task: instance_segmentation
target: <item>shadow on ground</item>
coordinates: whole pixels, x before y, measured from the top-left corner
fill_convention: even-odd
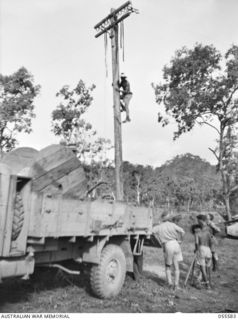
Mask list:
[[[29,301],[33,294],[42,294],[48,292],[46,291],[61,289],[74,286],[84,289],[90,295],[89,277],[88,272],[83,269],[80,270],[81,274],[79,276],[75,275],[69,275],[58,269],[52,268],[41,267],[36,268],[34,273],[29,280],[15,279],[8,279],[3,282],[0,287],[0,312],[3,305],[9,303],[16,303],[20,302]],[[70,267],[69,266],[70,262],[63,265]]]

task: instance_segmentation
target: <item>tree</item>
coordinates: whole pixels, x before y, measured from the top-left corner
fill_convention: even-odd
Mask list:
[[[81,79],[75,88],[71,89],[68,85],[63,86],[61,90],[55,95],[61,99],[59,104],[52,113],[52,121],[53,131],[55,135],[60,137],[64,140],[60,142],[66,145],[74,145],[77,151],[77,156],[86,168],[87,175],[89,179],[89,183],[92,184],[99,180],[103,180],[104,171],[101,169],[110,165],[110,161],[107,156],[107,153],[112,147],[110,140],[103,138],[97,136],[97,133],[89,122],[84,119],[84,115],[88,110],[93,100],[92,92],[95,88],[95,84],[88,87],[86,85]]]
[[[91,148],[92,138],[96,135],[96,131],[92,129],[92,125],[83,118],[83,116],[91,105],[93,98],[91,93],[95,88],[95,84],[87,88],[85,83],[81,80],[80,80],[75,88],[71,90],[68,85],[63,86],[63,88],[55,95],[60,98],[61,98],[61,102],[52,113],[52,121],[53,131],[56,136],[62,137],[67,145],[71,144],[75,144],[77,151],[79,159],[85,162],[87,153],[89,153]]]
[[[99,182],[104,182],[108,185],[103,184],[98,188],[94,192],[94,196],[98,195],[99,197],[103,192],[105,195],[106,190],[110,190],[113,194],[112,187],[114,184],[110,179],[110,172],[106,171],[111,171],[112,161],[108,158],[107,153],[109,150],[113,148],[109,139],[99,137],[95,139],[94,143],[92,143],[91,148],[87,155],[89,166],[84,163],[84,167],[88,182],[89,186],[94,185]]]
[[[16,72],[11,75],[7,76],[0,74],[0,155],[3,151],[7,152],[13,149],[17,143],[16,135],[21,132],[28,133],[32,132],[32,120],[35,116],[34,111],[34,100],[40,90],[40,85],[34,85],[34,81],[33,77],[26,68],[22,67]]]
[[[154,90],[157,104],[164,104],[166,117],[161,111],[158,115],[158,121],[164,126],[168,124],[171,117],[177,122],[177,130],[174,134],[174,139],[178,138],[181,134],[188,132],[193,129],[196,124],[207,125],[217,132],[218,140],[217,148],[209,148],[216,158],[218,163],[217,168],[221,175],[223,188],[223,194],[227,217],[231,218],[229,203],[230,196],[234,187],[232,183],[231,171],[227,169],[230,165],[226,150],[228,145],[235,147],[230,144],[229,131],[233,130],[238,122],[238,101],[237,97],[238,87],[238,46],[233,45],[227,52],[224,57],[224,63],[223,65],[222,55],[211,45],[204,46],[197,43],[193,49],[182,48],[176,52],[169,65],[164,67],[163,74],[164,82],[158,85],[152,84]]]

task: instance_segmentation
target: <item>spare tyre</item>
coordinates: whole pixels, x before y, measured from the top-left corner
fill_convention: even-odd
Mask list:
[[[16,195],[14,207],[13,221],[12,226],[12,241],[15,241],[18,237],[22,229],[24,221],[24,212],[23,201],[20,192],[17,192]]]

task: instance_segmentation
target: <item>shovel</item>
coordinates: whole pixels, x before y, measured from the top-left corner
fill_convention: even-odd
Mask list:
[[[195,263],[196,261],[197,253],[195,253],[195,254],[192,261],[188,271],[186,277],[184,284],[184,287],[186,287],[191,271],[192,271],[192,275],[193,277]]]

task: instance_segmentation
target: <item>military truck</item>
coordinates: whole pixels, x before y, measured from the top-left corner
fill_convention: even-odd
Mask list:
[[[228,238],[237,239],[238,239],[238,215],[234,216],[233,215],[232,219],[226,222],[225,223],[225,228],[226,234]]]
[[[90,281],[93,293],[100,298],[108,298],[118,295],[123,285],[127,271],[133,271],[133,262],[135,258],[142,255],[144,241],[150,239],[152,230],[152,212],[151,208],[138,207],[121,202],[101,199],[95,200],[89,199],[85,174],[81,164],[73,152],[69,148],[59,145],[51,145],[39,151],[31,148],[19,148],[4,155],[0,162],[0,280],[12,277],[22,277],[27,280],[34,271],[36,266],[54,266],[70,273],[75,272],[62,266],[63,261],[72,259],[78,263],[90,265]]]

